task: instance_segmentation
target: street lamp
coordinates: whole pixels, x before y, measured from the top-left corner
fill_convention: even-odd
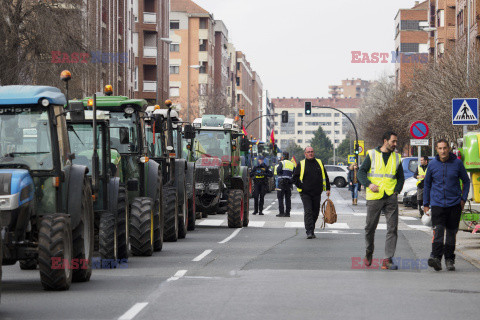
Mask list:
[[[190,110],[190,68],[197,69],[197,70],[200,69],[200,65],[191,65],[188,67],[187,74],[187,122],[190,122],[190,118],[189,114]]]

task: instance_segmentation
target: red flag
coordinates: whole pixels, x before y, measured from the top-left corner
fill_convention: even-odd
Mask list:
[[[247,132],[245,128],[245,126],[243,126],[242,131],[243,129],[243,133],[246,137],[247,135],[248,137]]]
[[[293,162],[296,168],[297,165],[297,162],[295,156],[293,156],[291,160],[291,162]]]
[[[272,144],[273,146],[275,144],[274,131],[272,128],[271,136],[270,137],[270,141]]]

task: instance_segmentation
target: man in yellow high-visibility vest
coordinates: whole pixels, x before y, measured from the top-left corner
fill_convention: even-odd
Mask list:
[[[383,136],[383,145],[375,149],[369,150],[365,159],[358,172],[358,178],[362,185],[366,186],[367,212],[365,231],[366,248],[365,265],[370,266],[372,262],[372,258],[374,250],[374,239],[375,233],[382,210],[385,215],[387,224],[387,230],[385,248],[385,258],[382,264],[382,269],[390,269],[395,270],[399,268],[394,264],[392,259],[395,253],[398,235],[398,200],[397,195],[401,192],[404,182],[404,174],[401,162],[401,156],[395,152],[397,141],[397,134],[391,131],[387,131]]]
[[[330,184],[328,176],[321,160],[316,158],[312,147],[307,147],[305,150],[305,160],[303,160],[296,167],[293,174],[292,181],[297,187],[297,189],[300,193],[301,198],[304,208],[304,221],[307,235],[307,239],[311,239],[315,238],[314,230],[315,228],[315,224],[318,218],[320,210],[321,195],[324,190],[329,198],[330,194]]]
[[[417,200],[420,216],[421,218],[423,215],[423,208],[422,210],[423,202],[424,180],[427,170],[429,160],[428,156],[423,156],[420,160],[420,164],[417,168],[414,174],[414,178],[417,179]]]
[[[291,200],[292,178],[295,166],[289,159],[289,152],[284,152],[282,156],[281,161],[275,169],[275,173],[278,173],[278,186],[277,195],[279,210],[279,214],[275,215],[278,217],[290,217],[291,205]],[[284,204],[284,198],[285,200],[285,207]]]

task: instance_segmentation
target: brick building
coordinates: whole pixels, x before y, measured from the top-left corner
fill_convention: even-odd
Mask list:
[[[479,31],[480,23],[480,1],[470,1],[470,6],[468,6],[468,0],[459,0],[451,2],[455,2],[456,16],[456,29],[457,45],[465,48],[467,47],[468,15],[468,8],[470,11],[470,50],[474,50],[478,52],[480,48],[480,35]]]
[[[435,30],[429,32],[428,46],[430,51],[430,58],[437,60],[441,58],[446,52],[455,48],[456,30],[456,0],[429,0],[428,13],[429,23],[429,27]]]
[[[371,83],[370,81],[362,80],[358,78],[356,79],[352,79],[342,80],[342,85],[329,85],[329,93],[333,99],[351,98],[362,98],[366,95],[369,90]]]

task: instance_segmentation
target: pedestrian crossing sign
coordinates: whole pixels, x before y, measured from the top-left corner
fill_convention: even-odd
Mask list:
[[[356,162],[356,158],[355,155],[348,155],[348,163],[351,164]]]
[[[478,109],[478,99],[462,98],[457,99],[452,99],[452,125],[479,125],[478,115],[479,114]]]

